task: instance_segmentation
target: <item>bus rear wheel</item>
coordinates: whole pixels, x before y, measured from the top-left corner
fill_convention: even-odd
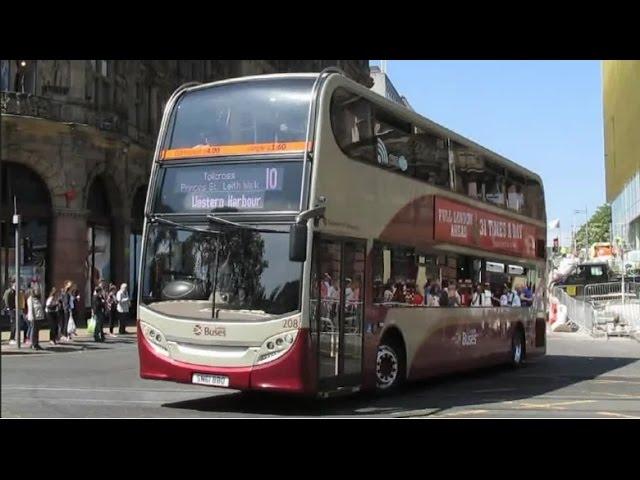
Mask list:
[[[511,352],[510,362],[513,367],[518,367],[522,366],[524,362],[525,352],[525,345],[524,336],[523,332],[521,328],[516,328],[514,332],[512,337]]]
[[[378,392],[386,392],[394,390],[401,384],[404,378],[405,365],[404,364],[404,357],[401,353],[400,347],[395,342],[389,341],[383,341],[378,348],[376,362],[376,384]]]

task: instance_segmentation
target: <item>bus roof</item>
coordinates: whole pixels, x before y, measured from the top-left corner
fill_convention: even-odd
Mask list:
[[[449,138],[465,146],[472,148],[489,157],[497,163],[513,170],[525,176],[537,180],[542,186],[542,180],[539,175],[495,152],[423,116],[418,113],[384,97],[372,91],[343,74],[332,72],[328,76],[338,76],[348,83],[355,92],[381,106],[405,118],[414,125],[422,128],[426,128],[445,137]],[[185,88],[185,92],[209,88],[215,86],[248,81],[278,79],[304,78],[315,79],[320,75],[316,73],[286,73],[255,75],[226,79],[193,86]]]

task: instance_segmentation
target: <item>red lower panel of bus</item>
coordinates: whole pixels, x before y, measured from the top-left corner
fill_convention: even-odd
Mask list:
[[[246,390],[254,389],[295,393],[312,393],[313,389],[309,359],[309,339],[308,330],[300,330],[296,340],[288,352],[278,359],[263,365],[248,367],[216,367],[179,362],[156,353],[145,338],[138,324],[138,347],[140,363],[140,374],[141,378],[172,381],[184,383],[192,383],[192,377],[194,373],[221,375],[229,377],[229,389]]]

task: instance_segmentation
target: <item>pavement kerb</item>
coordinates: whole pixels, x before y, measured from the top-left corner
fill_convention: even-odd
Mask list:
[[[1,355],[36,355],[47,354],[72,353],[87,350],[87,347],[97,345],[102,349],[109,349],[110,345],[114,345],[118,339],[135,339],[137,334],[130,327],[128,333],[123,335],[119,335],[115,338],[110,338],[107,333],[105,343],[95,343],[92,335],[88,334],[86,329],[78,329],[77,334],[71,342],[61,342],[55,345],[49,345],[49,330],[40,331],[39,343],[43,350],[33,350],[29,347],[25,347],[24,343],[19,350],[16,345],[9,345],[9,332],[2,332],[2,343],[0,351]]]

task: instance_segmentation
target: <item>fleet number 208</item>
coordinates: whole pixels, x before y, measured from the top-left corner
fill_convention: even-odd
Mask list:
[[[300,318],[288,318],[283,321],[283,328],[300,328],[301,324],[301,322]]]

